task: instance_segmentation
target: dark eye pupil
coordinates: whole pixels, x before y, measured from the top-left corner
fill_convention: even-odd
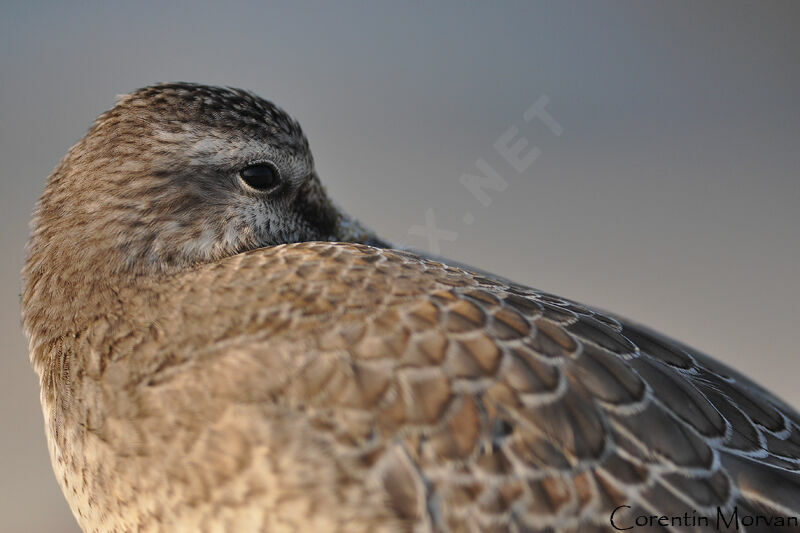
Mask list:
[[[279,175],[277,169],[271,164],[265,163],[251,166],[242,170],[240,174],[241,178],[252,188],[263,191],[271,189],[279,184]]]

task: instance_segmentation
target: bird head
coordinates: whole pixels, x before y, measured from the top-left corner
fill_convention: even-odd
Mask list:
[[[72,148],[51,175],[36,210],[29,253],[32,261],[93,263],[112,273],[146,274],[172,270],[219,259],[256,248],[285,243],[318,240],[358,242],[384,246],[376,236],[337,207],[327,195],[317,175],[307,140],[298,123],[277,106],[245,90],[183,83],[171,83],[142,88],[120,98],[115,106],[98,118],[83,139]]]

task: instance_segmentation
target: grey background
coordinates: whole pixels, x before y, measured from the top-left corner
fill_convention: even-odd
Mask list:
[[[114,96],[156,81],[186,80],[245,87],[277,102],[300,120],[310,138],[321,176],[338,202],[389,239],[423,248],[429,241],[408,232],[432,209],[438,225],[459,235],[441,243],[441,254],[631,317],[719,357],[799,406],[797,333],[800,322],[800,149],[800,45],[796,2],[616,2],[401,5],[243,4],[136,2],[2,4],[0,20],[0,325],[4,347],[0,367],[0,527],[3,531],[66,532],[77,530],[49,469],[35,378],[29,367],[18,317],[19,275],[31,209],[48,173],[98,114],[112,105]],[[524,173],[518,173],[493,151],[493,142],[512,125],[542,153]],[[489,191],[491,205],[483,206],[459,182],[483,156],[509,184],[504,191]],[[538,121],[525,124],[521,114],[543,94],[550,98],[548,109],[565,130],[557,137]],[[462,221],[467,212],[475,218],[469,226]]]

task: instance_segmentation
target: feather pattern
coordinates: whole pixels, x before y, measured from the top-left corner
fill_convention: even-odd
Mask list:
[[[244,516],[260,531],[291,529],[283,514],[306,517],[298,532],[315,523],[334,531],[565,531],[608,530],[610,513],[620,505],[632,506],[627,515],[707,515],[751,508],[782,514],[800,514],[800,418],[797,413],[737,373],[692,350],[635,324],[562,298],[431,261],[411,253],[340,243],[302,243],[259,249],[183,273],[132,286],[120,292],[121,311],[147,300],[151,314],[139,320],[98,317],[82,335],[62,340],[55,349],[72,353],[69,372],[54,365],[55,398],[69,398],[56,406],[50,425],[63,483],[85,497],[77,505],[85,514],[103,512],[113,525],[133,524],[149,530],[162,520],[171,532],[190,527],[244,531]],[[79,473],[98,469],[104,474],[84,478]]]

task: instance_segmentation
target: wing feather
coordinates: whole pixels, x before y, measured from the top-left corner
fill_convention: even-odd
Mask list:
[[[404,527],[425,531],[608,531],[611,512],[620,505],[630,505],[630,513],[715,516],[718,508],[763,509],[800,516],[800,415],[749,379],[695,351],[640,326],[580,304],[503,280],[438,263],[413,254],[349,244],[303,243],[258,250],[184,274],[162,295],[161,341],[151,354],[138,343],[141,364],[160,363],[131,393],[157,417],[180,408],[204,417],[224,416],[201,411],[209,401],[175,402],[174,394],[204,394],[235,404],[269,406],[253,412],[265,414],[281,408],[301,420],[296,438],[312,438],[315,448],[327,450],[340,475],[373,488]],[[183,326],[190,320],[205,330]],[[116,353],[116,361],[134,355]]]

